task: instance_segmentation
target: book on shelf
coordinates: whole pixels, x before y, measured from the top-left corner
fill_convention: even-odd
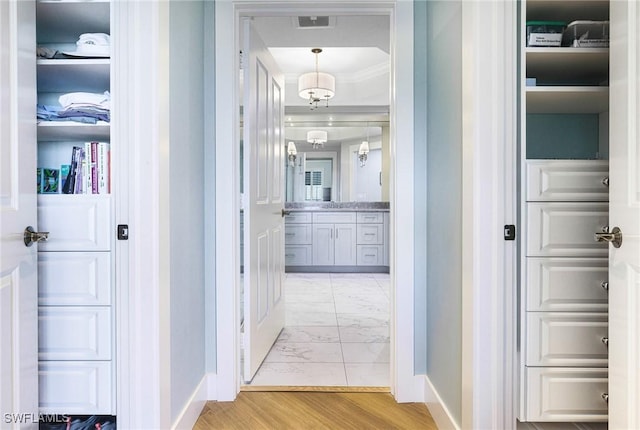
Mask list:
[[[62,192],[66,194],[106,194],[110,192],[109,184],[110,154],[110,144],[103,142],[91,141],[93,142],[85,142],[83,146],[74,146],[72,150],[71,159],[67,169],[63,169],[65,165],[61,166],[61,171],[67,171],[62,188]]]

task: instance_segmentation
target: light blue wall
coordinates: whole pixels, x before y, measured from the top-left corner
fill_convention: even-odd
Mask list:
[[[461,343],[462,251],[461,222],[462,200],[462,1],[421,1],[415,3],[416,50],[415,57],[416,95],[415,100],[416,120],[415,124],[416,178],[416,230],[418,234],[416,252],[416,373],[425,372],[455,420],[461,423]]]
[[[203,49],[204,33],[204,5],[202,1],[172,1],[170,7],[170,22],[169,26],[170,44],[169,50],[170,60],[170,190],[170,271],[171,275],[170,290],[170,353],[171,421],[175,421],[205,374],[205,329],[204,250],[202,235],[204,227],[204,206],[203,202],[205,175],[204,154],[204,99],[203,95],[204,71]]]

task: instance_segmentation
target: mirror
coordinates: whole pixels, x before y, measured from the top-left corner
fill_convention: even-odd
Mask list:
[[[378,116],[351,118],[334,114],[322,114],[325,118],[321,119],[311,114],[297,115],[286,115],[285,130],[285,145],[290,149],[292,141],[296,148],[295,160],[286,160],[286,202],[346,202],[350,201],[371,202],[388,201],[388,150],[388,121]],[[327,131],[327,141],[317,148],[307,141],[307,132],[315,130]],[[363,141],[369,141],[369,151],[366,155],[366,160],[363,164],[359,157],[359,149]]]

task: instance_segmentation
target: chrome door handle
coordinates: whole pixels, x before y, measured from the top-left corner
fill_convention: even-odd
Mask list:
[[[608,393],[602,393],[602,395],[601,396],[603,400],[607,403],[608,403],[609,396]]]
[[[281,209],[281,216],[284,217],[291,214],[291,211],[285,210],[286,209]]]
[[[602,337],[601,340],[604,345],[608,347],[608,343],[609,341],[608,337]]]
[[[603,281],[601,284],[601,286],[604,290],[608,291],[609,290],[609,286],[608,281]]]
[[[622,232],[618,227],[614,227],[611,232],[595,233],[594,239],[598,242],[609,242],[616,248],[620,248],[622,241]]]
[[[47,241],[48,239],[49,232],[36,232],[32,226],[27,226],[24,231],[24,242],[25,246],[29,247],[33,245],[33,243],[44,241]]]
[[[603,178],[602,181],[601,181],[604,186],[609,187],[609,177],[607,176]]]

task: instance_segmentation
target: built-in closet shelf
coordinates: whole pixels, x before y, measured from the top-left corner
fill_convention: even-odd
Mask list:
[[[74,91],[93,92],[102,92],[109,89],[110,85],[110,59],[60,59],[42,60],[37,60],[37,83],[39,92],[48,92],[65,93]]]
[[[527,21],[546,20],[570,22],[576,20],[608,20],[609,16],[609,0],[575,0],[569,1],[547,0],[526,0],[526,17]]]
[[[608,87],[555,86],[543,87],[526,87],[526,110],[527,114],[534,113],[571,113],[579,114],[588,113],[602,113],[608,111],[609,93]]]
[[[83,1],[73,0],[38,0],[36,4],[36,21],[37,43],[75,43],[78,39],[79,35],[85,33],[110,33],[110,1],[100,0]]]
[[[42,142],[67,141],[90,141],[94,140],[105,141],[110,141],[110,125],[104,121],[97,124],[87,124],[68,121],[69,122],[49,122],[43,121],[38,124],[37,131],[38,140]]]
[[[580,48],[558,47],[556,48],[526,48],[526,77],[531,78],[536,78],[538,85],[551,84],[573,84],[582,83],[586,85],[596,85],[608,82],[609,70],[609,48]]]

